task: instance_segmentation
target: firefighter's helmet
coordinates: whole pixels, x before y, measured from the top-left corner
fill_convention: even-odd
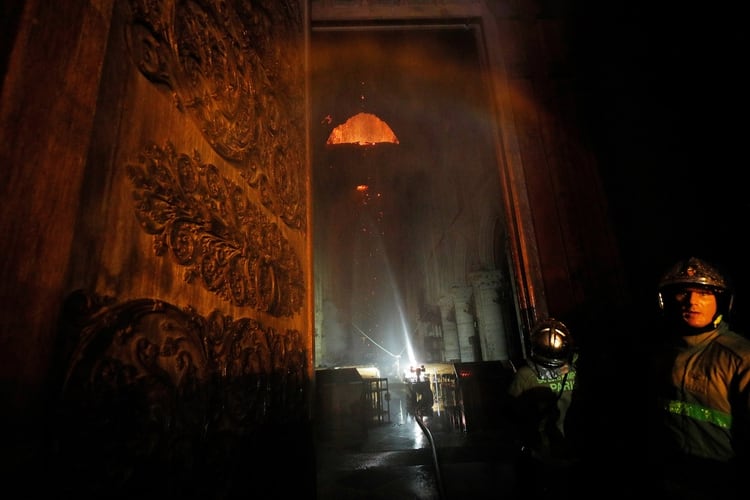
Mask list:
[[[533,361],[548,368],[556,368],[560,367],[571,360],[573,347],[572,339],[569,331],[565,324],[560,321],[552,318],[538,322],[531,331],[530,338],[531,349],[530,356]]]
[[[682,286],[694,286],[704,288],[713,292],[725,310],[723,312],[728,313],[731,309],[733,298],[731,288],[726,278],[716,267],[701,259],[695,257],[691,257],[680,261],[673,265],[661,278],[658,285],[658,301],[661,309],[665,308],[665,291]]]

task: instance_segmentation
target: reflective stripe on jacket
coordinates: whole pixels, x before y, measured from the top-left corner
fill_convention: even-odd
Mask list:
[[[747,453],[747,440],[750,430],[750,341],[731,331],[726,323],[721,323],[716,330],[693,336],[682,337],[676,346],[665,355],[674,359],[670,376],[671,387],[664,387],[661,394],[661,402],[667,435],[676,451],[693,456],[723,461],[731,460],[739,451]]]

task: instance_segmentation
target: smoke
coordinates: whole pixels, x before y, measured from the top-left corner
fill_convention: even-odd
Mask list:
[[[347,353],[349,349],[349,337],[348,330],[342,320],[338,307],[330,300],[325,300],[323,304],[323,313],[321,341],[325,347],[322,360],[317,360],[317,364],[321,366],[336,366],[348,364]]]

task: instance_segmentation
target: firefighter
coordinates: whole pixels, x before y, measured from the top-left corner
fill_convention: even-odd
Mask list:
[[[518,431],[520,453],[518,463],[521,484],[534,484],[537,494],[562,494],[569,483],[571,467],[575,461],[571,446],[565,436],[567,412],[571,404],[576,376],[574,346],[570,332],[564,323],[553,318],[536,322],[529,336],[530,342],[529,355],[525,362],[514,374],[508,389],[514,417]]]
[[[416,368],[412,367],[411,371],[416,374],[415,381],[407,385],[407,412],[417,417],[432,416],[433,414],[434,396],[431,389],[431,385],[428,376],[424,373],[425,369],[424,365]],[[421,379],[424,375],[424,380]]]
[[[691,257],[678,262],[661,277],[657,292],[660,317],[659,348],[653,351],[649,386],[654,390],[651,401],[654,410],[650,442],[655,445],[651,455],[650,468],[656,475],[656,485],[665,498],[738,498],[737,473],[749,471],[748,454],[750,450],[750,340],[731,330],[728,320],[734,297],[727,279],[715,266],[699,258]],[[744,486],[744,495],[749,494]]]

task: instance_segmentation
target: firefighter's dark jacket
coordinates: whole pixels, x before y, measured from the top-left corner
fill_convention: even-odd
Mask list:
[[[651,367],[655,381],[653,403],[657,426],[656,435],[661,454],[680,455],[725,462],[741,458],[745,461],[750,454],[750,340],[732,331],[726,322],[721,322],[716,329],[696,335],[670,338],[654,356]]]

